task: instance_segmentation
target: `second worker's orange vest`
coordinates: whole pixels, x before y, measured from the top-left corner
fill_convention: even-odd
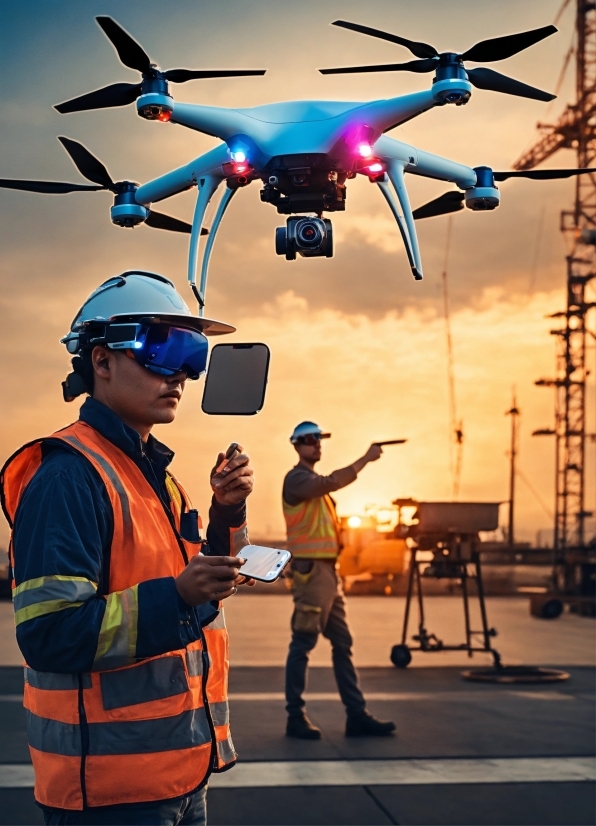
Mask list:
[[[48,438],[64,442],[87,459],[103,480],[112,506],[114,521],[108,593],[101,596],[106,599],[106,611],[93,670],[89,673],[71,674],[40,672],[25,666],[25,703],[29,744],[35,775],[35,799],[48,807],[72,809],[167,799],[188,794],[205,782],[211,771],[220,771],[234,763],[236,757],[230,735],[227,697],[228,641],[222,609],[216,619],[203,630],[203,637],[185,648],[142,660],[135,660],[138,583],[151,579],[177,576],[202,546],[180,538],[180,504],[190,507],[185,491],[169,476],[169,490],[175,485],[170,514],[133,460],[86,423],[78,421]],[[41,464],[43,439],[23,446],[6,464],[2,477],[5,510],[12,524],[21,495]],[[12,593],[20,591],[18,581]]]

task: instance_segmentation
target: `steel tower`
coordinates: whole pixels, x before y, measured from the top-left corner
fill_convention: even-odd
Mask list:
[[[586,363],[586,316],[595,303],[586,301],[586,285],[595,275],[594,258],[596,239],[596,174],[576,176],[574,208],[561,212],[561,230],[566,236],[569,252],[567,259],[567,306],[565,311],[554,314],[553,318],[560,318],[565,326],[551,331],[557,342],[557,370],[555,379],[541,379],[535,384],[556,388],[555,430],[536,431],[536,435],[554,434],[556,438],[556,492],[554,538],[555,562],[555,588],[570,592],[579,586],[581,560],[573,550],[582,548],[585,543],[584,522],[589,513],[585,509],[586,384],[588,373]],[[537,124],[542,136],[533,147],[514,164],[514,169],[525,170],[533,168],[563,148],[574,149],[578,168],[592,167],[596,158],[596,3],[576,0],[575,44],[576,80],[575,103],[568,105],[556,124]]]

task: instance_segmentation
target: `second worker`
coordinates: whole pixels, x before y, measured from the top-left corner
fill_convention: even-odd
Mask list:
[[[287,736],[305,739],[320,739],[322,733],[306,716],[304,694],[306,684],[309,654],[316,644],[320,633],[331,641],[333,666],[339,693],[347,714],[345,736],[386,736],[394,733],[395,725],[392,721],[380,721],[368,712],[352,659],[352,638],[346,615],[346,604],[340,580],[336,572],[337,559],[341,548],[340,527],[331,493],[352,483],[367,464],[380,458],[383,449],[377,445],[371,445],[365,454],[350,465],[325,476],[315,473],[314,466],[321,458],[321,440],[331,435],[312,422],[303,422],[296,426],[290,439],[299,456],[298,464],[287,473],[283,486],[283,508],[287,529],[288,549],[292,554],[291,572],[294,609],[292,620],[292,635],[286,666]]]

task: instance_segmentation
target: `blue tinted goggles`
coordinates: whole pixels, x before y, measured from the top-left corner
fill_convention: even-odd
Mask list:
[[[196,380],[205,372],[208,352],[208,343],[206,337],[200,332],[163,324],[128,324],[124,325],[110,325],[110,340],[106,345],[111,349],[130,350],[138,363],[153,372],[168,376],[183,371],[189,380]],[[127,340],[114,341],[118,336]]]

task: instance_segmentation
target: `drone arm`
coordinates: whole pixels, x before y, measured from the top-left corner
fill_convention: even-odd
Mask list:
[[[398,204],[390,187],[387,182],[378,182],[378,186],[385,198],[394,216],[402,237],[411,269],[415,279],[419,281],[422,277],[422,273],[417,268],[413,247],[410,240],[408,229],[400,212]]]
[[[389,166],[394,162],[400,162],[401,166],[409,173],[455,183],[462,189],[467,189],[476,185],[476,174],[472,168],[424,151],[387,136],[383,135],[374,143],[374,152],[376,157],[383,161]]]
[[[195,186],[202,176],[209,174],[223,178],[221,165],[229,160],[227,146],[222,144],[195,159],[185,166],[172,171],[139,187],[135,194],[136,201],[143,206],[165,199]]]
[[[417,149],[417,162],[415,166],[409,166],[407,170],[410,173],[455,183],[461,189],[467,189],[475,186],[477,182],[476,173],[472,168],[438,156]]]
[[[358,120],[366,124],[379,133],[383,133],[390,130],[399,125],[436,106],[437,102],[433,97],[433,90],[429,90],[408,95],[382,100],[378,100],[363,105],[351,111],[350,115],[357,114]]]
[[[225,212],[233,196],[239,190],[226,187],[220,200],[212,223],[209,232],[205,246],[202,259],[200,281],[199,293],[204,304],[207,282],[209,263],[216,235]]]
[[[404,164],[397,161],[393,161],[388,164],[388,174],[392,184],[396,192],[402,212],[409,241],[406,247],[409,251],[409,257],[413,275],[416,280],[422,280],[422,267],[419,247],[414,220],[407,190],[404,179]]]

